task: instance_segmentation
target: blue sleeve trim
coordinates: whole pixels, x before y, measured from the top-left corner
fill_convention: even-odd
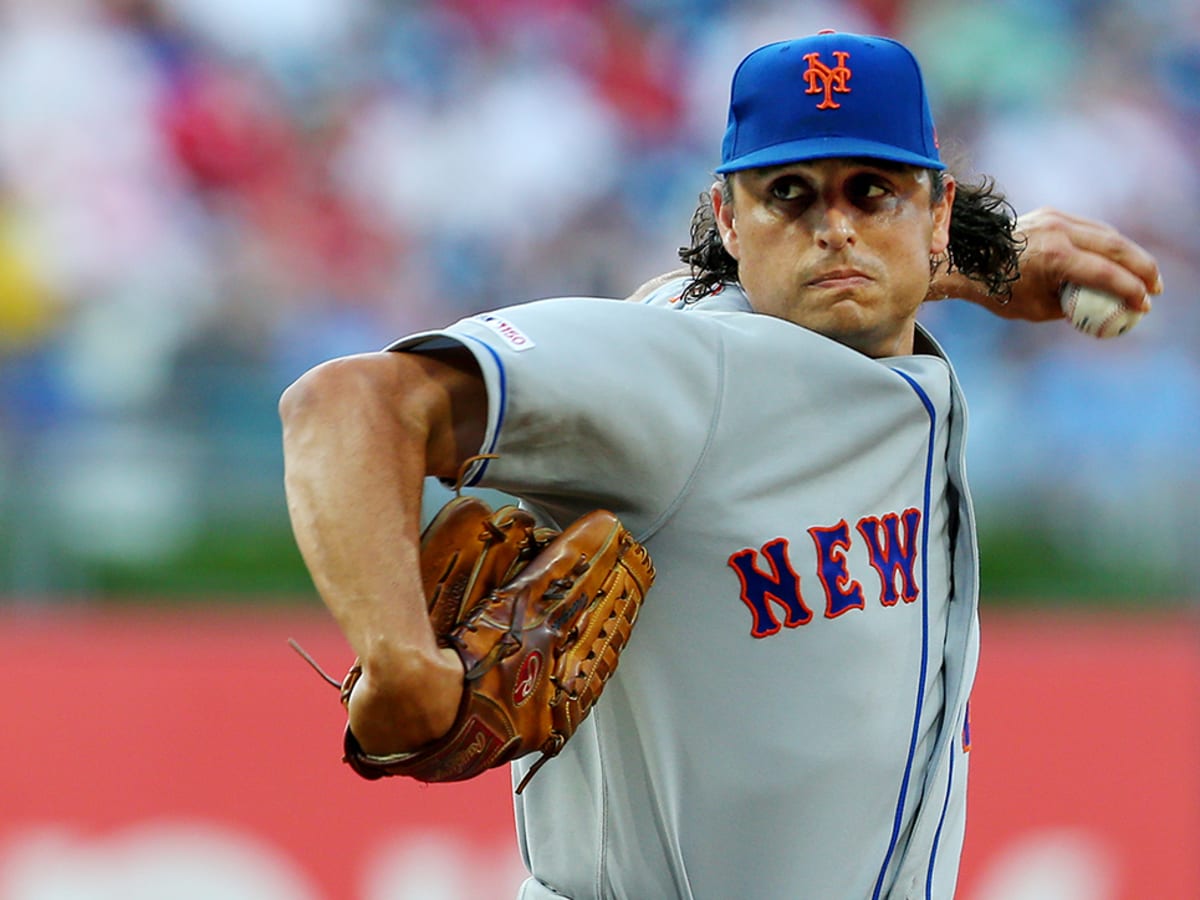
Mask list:
[[[454,335],[462,341],[471,341],[485,349],[495,363],[498,375],[497,413],[495,426],[490,440],[479,452],[486,454],[493,453],[500,437],[505,418],[507,406],[507,374],[500,356],[490,344],[470,335]],[[484,459],[463,485],[467,487],[475,486],[481,481],[491,460]]]

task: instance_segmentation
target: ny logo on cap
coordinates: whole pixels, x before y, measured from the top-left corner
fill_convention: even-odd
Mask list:
[[[839,109],[841,105],[833,100],[833,93],[849,93],[850,89],[847,84],[853,72],[844,64],[851,54],[843,51],[832,51],[837,63],[832,69],[820,61],[819,52],[808,53],[803,57],[810,65],[803,75],[808,85],[805,94],[824,94],[822,101],[817,107],[818,110]]]

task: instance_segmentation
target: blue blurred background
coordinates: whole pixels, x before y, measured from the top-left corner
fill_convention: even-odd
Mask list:
[[[306,368],[336,355],[381,347],[397,335],[512,302],[557,294],[621,295],[674,263],[698,195],[709,185],[723,130],[728,79],[738,59],[755,45],[828,27],[891,34],[912,45],[925,66],[943,144],[961,176],[990,173],[1020,211],[1047,204],[1110,221],[1158,255],[1168,289],[1136,331],[1116,341],[1095,341],[1059,324],[1008,323],[958,300],[929,306],[922,317],[954,355],[972,404],[972,473],[984,542],[984,592],[996,600],[1178,605],[1200,595],[1200,353],[1200,6],[1193,0],[1057,0],[793,2],[693,0],[0,0],[0,595],[35,604],[137,597],[258,601],[312,597],[285,519],[276,398]]]

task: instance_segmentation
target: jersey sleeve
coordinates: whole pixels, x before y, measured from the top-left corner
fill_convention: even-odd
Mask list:
[[[460,345],[473,353],[487,386],[489,411],[485,438],[479,452],[498,456],[474,465],[466,484],[497,489],[531,501],[555,516],[574,516],[587,509],[605,507],[646,529],[667,516],[701,461],[718,414],[723,376],[723,346],[719,329],[703,317],[684,316],[672,310],[593,298],[563,298],[533,302],[467,318],[441,331],[418,334],[399,341],[389,350],[419,351]]]

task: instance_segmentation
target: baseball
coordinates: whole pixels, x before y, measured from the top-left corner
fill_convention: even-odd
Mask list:
[[[1110,294],[1090,288],[1068,283],[1060,293],[1063,312],[1077,330],[1098,338],[1111,338],[1124,334],[1135,326],[1144,314],[1129,310],[1120,299]]]

